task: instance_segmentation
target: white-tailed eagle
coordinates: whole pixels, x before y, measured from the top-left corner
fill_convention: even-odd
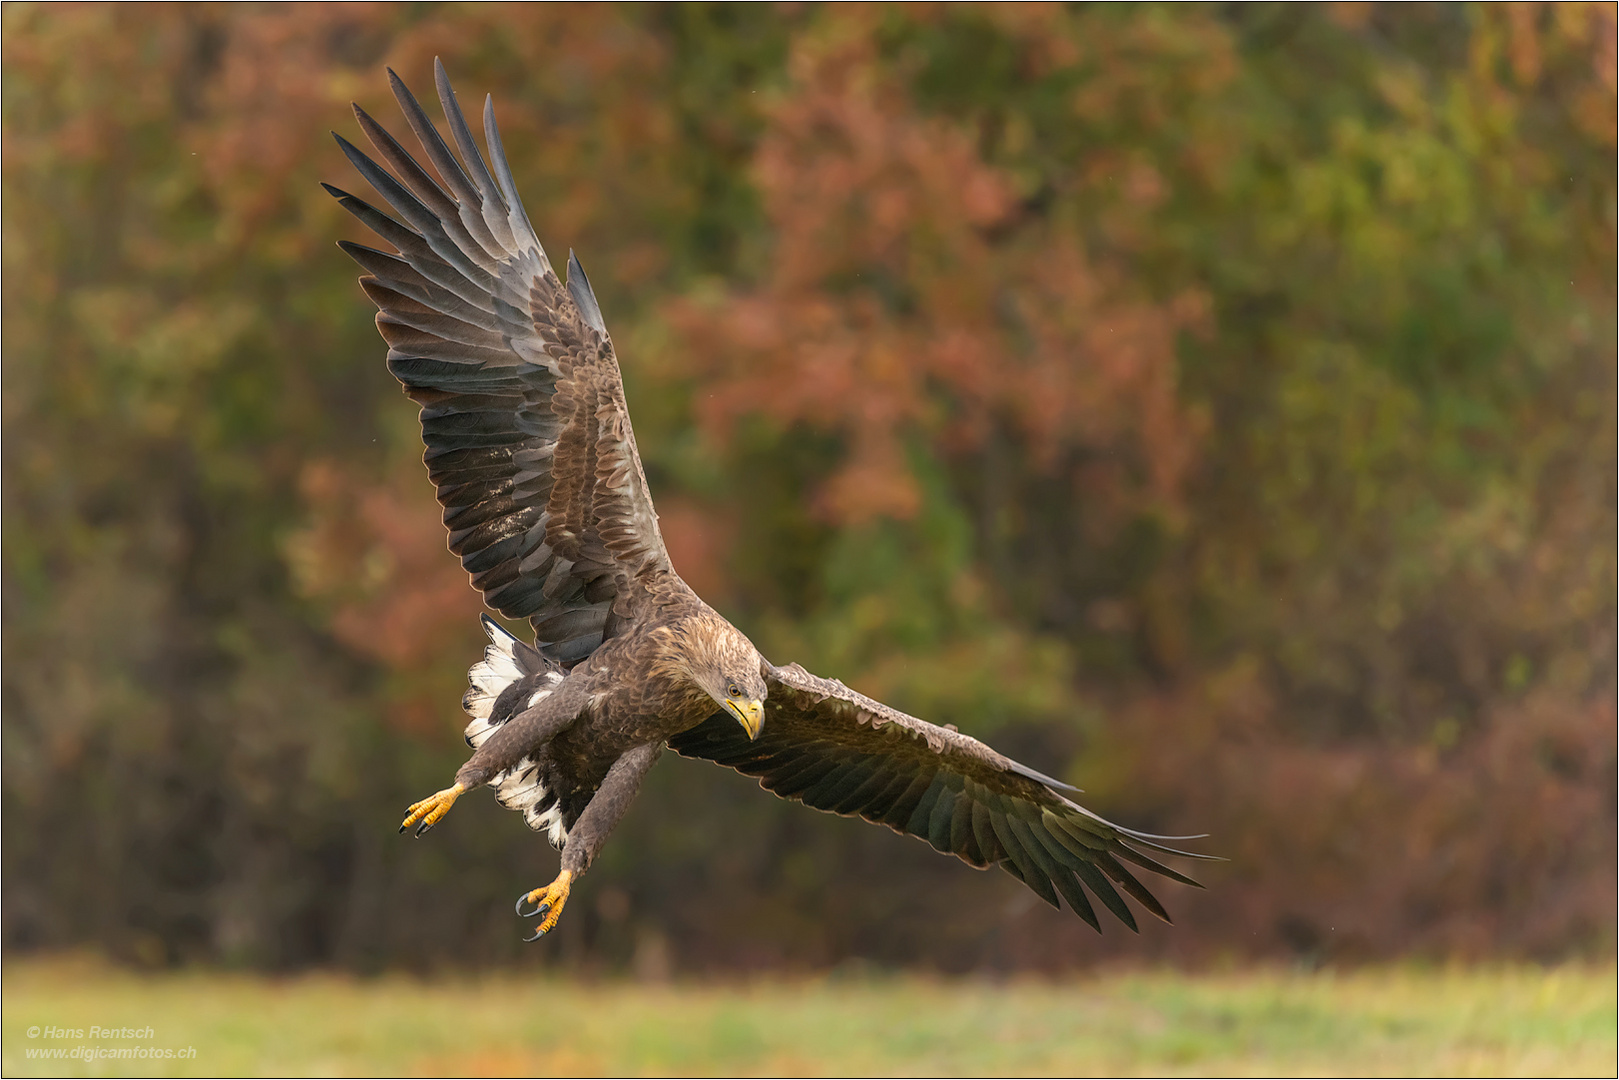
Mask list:
[[[435,80],[454,151],[398,77],[389,72],[394,93],[435,177],[357,105],[355,114],[381,165],[339,136],[339,146],[396,217],[328,184],[327,191],[394,250],[341,244],[365,271],[360,285],[376,306],[389,369],[421,409],[426,465],[444,511],[449,543],[491,609],[533,626],[532,646],[483,617],[491,644],[470,673],[468,741],[475,750],[450,787],[412,806],[401,828],[431,829],[462,793],[485,784],[563,852],[557,879],[520,897],[518,914],[541,917],[535,938],[554,927],[575,880],[587,870],[665,746],[758,777],[763,788],[817,809],[862,818],[914,836],[976,867],[1000,866],[1054,906],[1061,899],[1100,930],[1087,890],[1133,930],[1136,921],[1121,892],[1161,919],[1169,917],[1130,866],[1196,885],[1147,853],[1180,854],[1157,837],[1116,826],[1073,802],[1070,786],[1007,758],[975,738],[911,717],[795,665],[777,667],[685,584],[669,561],[636,447],[613,346],[585,273],[570,254],[565,283],[556,273],[522,208],[488,100],[484,110],[486,163],[439,63]]]

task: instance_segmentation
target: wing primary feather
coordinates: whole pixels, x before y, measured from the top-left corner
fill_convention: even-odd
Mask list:
[[[455,141],[472,181],[480,191],[480,206],[486,225],[498,244],[505,250],[514,251],[518,246],[512,232],[504,200],[473,137],[441,61],[435,57],[435,83],[440,102]]]
[[[1112,852],[1118,857],[1180,883],[1201,889],[1206,888],[1201,883],[1121,843],[1121,845]]]
[[[1093,907],[1076,877],[1071,856],[1053,841],[1040,826],[1017,819],[1009,819],[1009,825],[1019,831],[1019,837],[1073,911],[1100,933],[1101,927]]]
[[[1100,921],[1091,903],[1073,873],[1069,871],[1053,878],[1072,910],[1100,934],[1102,930]]]
[[[1131,838],[1146,841],[1175,842],[1208,838],[1208,834],[1163,835],[1147,833],[1117,825],[1110,822],[1103,822]],[[1206,858],[1212,858],[1218,861],[1225,861],[1217,856],[1199,856]],[[1081,812],[1093,817],[1097,816],[1080,808]]]
[[[1075,892],[1082,892],[1077,882],[1073,881],[1070,870],[1054,859],[1029,823],[1017,816],[1007,815],[1007,824],[1041,875],[1045,876],[1064,897]],[[1078,910],[1070,901],[1070,906]]]
[[[417,196],[342,135],[333,133],[341,149],[351,163],[413,230],[426,239],[428,233],[440,227],[439,218]],[[446,257],[435,250],[440,259]]]
[[[461,202],[481,203],[481,196],[413,94],[391,67],[387,71],[392,91],[408,123],[417,137],[429,159],[454,196]]]
[[[426,238],[357,197],[325,184],[343,207],[380,237],[394,246],[422,278],[475,308],[493,314],[499,306],[488,291],[480,289],[459,267],[454,267],[441,258]]]
[[[484,110],[485,137],[494,174],[506,201],[514,235],[520,243],[525,243],[538,251],[543,251],[516,190],[516,186],[504,151],[495,118],[492,95],[487,95]]]
[[[1090,832],[1077,823],[1055,811],[1047,810],[1042,817],[1042,821],[1052,830],[1054,837],[1080,857],[1088,859],[1093,852],[1104,850],[1110,845],[1107,838]]]
[[[1035,828],[1035,834],[1045,841],[1054,855],[1067,865],[1075,865],[1076,861],[1094,864],[1152,913],[1166,922],[1173,922],[1166,910],[1143,884],[1115,861],[1114,855],[1178,881],[1200,887],[1195,881],[1117,843],[1106,849],[1084,845],[1061,827],[1061,820],[1048,812],[1042,819],[1043,828]]]
[[[1029,834],[1025,842],[1041,845],[1054,861],[1076,873],[1080,867],[1089,867],[1101,853],[1077,844],[1057,829],[1051,827],[1052,815],[1048,812],[1041,821],[1023,823]]]
[[[391,68],[387,70],[395,97],[428,157],[459,203],[457,215],[470,234],[488,254],[498,259],[505,253],[481,213],[483,198],[415,97]]]
[[[1223,862],[1227,861],[1224,857],[1182,850],[1143,839],[1127,830],[1120,828],[1119,833],[1128,841],[1161,853],[1207,862]]]
[[[499,280],[490,270],[478,265],[445,230],[444,221],[403,184],[347,140],[339,135],[337,139],[342,150],[354,166],[426,243],[438,258],[461,273],[485,295],[493,295],[499,287]],[[451,218],[459,224],[459,215]]]
[[[486,334],[479,342],[489,347],[503,340],[504,328],[498,318],[485,311],[470,307],[452,295],[432,296],[420,286],[426,282],[406,283],[373,277],[360,283],[367,295],[379,308],[379,318],[385,310],[393,321],[406,323],[431,333],[439,332],[444,320],[452,320],[449,329],[453,332],[459,328],[456,324],[473,326]],[[513,412],[520,403],[509,388],[502,396],[504,407]],[[490,365],[481,371],[500,373],[503,365]],[[350,255],[363,265],[362,257],[349,250]],[[472,365],[462,362],[462,370]],[[511,369],[504,366],[504,371],[509,374]],[[411,359],[430,359],[424,356]]]
[[[1164,922],[1170,924],[1174,923],[1166,909],[1141,882],[1109,855],[1105,854],[1096,860],[1096,865],[1121,888],[1151,913]]]
[[[1076,874],[1116,916],[1132,930],[1139,931],[1133,915],[1113,886],[1094,864],[1086,862],[1079,862],[1073,868]]]
[[[1012,828],[1011,821],[1007,815],[992,807],[990,811],[990,819],[993,830],[1007,853],[1007,857],[1018,869],[1018,877],[1051,906],[1060,908],[1060,903],[1049,879],[1041,870],[1031,854],[1026,850]]]
[[[426,246],[423,238],[407,226],[381,211],[364,200],[330,184],[322,182],[322,187],[337,200],[347,210],[379,236],[393,244],[401,253],[406,250],[394,238],[394,234],[409,234],[403,238],[407,244],[412,244],[419,249],[424,257],[436,261],[437,257]],[[335,138],[341,141],[342,137],[333,133]],[[340,246],[345,242],[339,241]]]
[[[398,175],[398,179],[442,222],[446,219],[460,221],[455,200],[415,160],[405,148],[356,102],[352,107],[358,122],[375,150]]]
[[[468,170],[470,179],[478,188],[482,202],[486,204],[492,199],[501,203],[500,210],[505,211],[501,193],[491,174],[461,109],[457,97],[440,59],[435,57],[434,68],[435,86],[451,132]]]
[[[442,233],[450,246],[439,253],[454,264],[467,258],[492,280],[500,275],[500,260],[506,254],[499,250],[482,219],[445,191],[397,141],[379,123],[356,104],[354,108],[359,123],[377,152],[393,169],[403,183],[431,213],[432,221],[418,223],[419,230],[430,240]],[[490,238],[487,244],[477,233]]]
[[[434,294],[439,289],[398,256],[347,240],[340,240],[337,245],[370,275],[369,279],[388,289],[406,296],[419,303],[430,306],[438,306],[440,298]],[[361,282],[364,288],[368,279],[362,277]]]
[[[429,306],[416,303],[405,296],[385,289],[367,290],[368,296],[387,305],[386,313],[379,311],[378,326],[387,344],[403,351],[412,351],[424,359],[437,349],[434,342],[472,347],[501,359],[505,357],[504,341],[498,325],[486,325],[494,320],[486,313],[477,321],[458,318]],[[499,395],[499,401],[474,402],[472,407],[493,406],[499,410],[504,430],[514,429],[513,414],[518,403],[509,395]],[[411,341],[411,331],[422,337],[419,342]],[[451,348],[449,355],[463,355]]]
[[[503,306],[497,298],[491,309],[474,305],[425,276],[402,257],[343,239],[338,245],[382,285],[436,311],[508,334],[522,330],[514,309]],[[499,379],[510,391],[520,390],[513,366],[502,365],[479,371],[479,377]],[[468,364],[456,365],[463,377],[471,377]],[[393,223],[394,228],[413,237],[403,226]],[[366,205],[351,196],[344,196],[359,206]],[[392,221],[367,206],[373,215]],[[355,208],[345,203],[345,208],[355,213]],[[410,242],[422,247],[418,239]]]

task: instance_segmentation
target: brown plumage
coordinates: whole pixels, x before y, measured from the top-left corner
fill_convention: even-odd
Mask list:
[[[392,253],[345,242],[341,245],[367,271],[360,285],[376,304],[389,367],[421,409],[426,465],[443,507],[450,545],[491,608],[532,625],[536,643],[526,645],[484,617],[491,644],[470,674],[468,741],[475,750],[451,787],[411,807],[403,827],[431,828],[463,792],[484,784],[563,850],[562,872],[552,884],[525,894],[542,934],[554,925],[574,879],[586,870],[664,746],[757,776],[766,789],[821,810],[860,816],[922,839],[976,867],[1000,866],[1055,906],[1060,898],[1100,929],[1086,889],[1133,930],[1135,921],[1119,890],[1162,919],[1169,916],[1125,864],[1196,885],[1145,852],[1174,852],[1154,837],[1112,825],[1068,799],[1071,787],[1006,758],[974,738],[910,717],[794,665],[777,668],[686,586],[669,563],[635,443],[614,350],[584,271],[570,254],[566,283],[556,275],[522,208],[487,99],[483,115],[489,161],[482,156],[440,64],[436,84],[459,160],[402,82],[390,71],[393,90],[437,180],[356,105],[359,124],[389,172],[339,136],[343,152],[401,219],[327,185],[339,202],[395,249]]]

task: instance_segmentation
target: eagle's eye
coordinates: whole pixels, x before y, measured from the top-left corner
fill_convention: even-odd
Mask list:
[[[739,697],[741,693],[740,689],[733,683],[728,688],[728,695],[732,697]]]

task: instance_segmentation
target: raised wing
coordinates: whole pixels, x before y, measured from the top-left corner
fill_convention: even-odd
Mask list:
[[[979,868],[997,864],[1055,907],[1059,894],[1080,917],[1101,930],[1085,887],[1133,931],[1138,926],[1119,889],[1162,920],[1171,921],[1163,906],[1122,863],[1129,863],[1191,886],[1199,883],[1151,858],[1145,851],[1208,859],[1165,846],[1158,841],[1191,838],[1157,837],[1116,826],[1074,803],[1061,792],[1075,789],[1017,763],[967,735],[905,715],[833,681],[815,677],[796,665],[766,671],[769,688],[764,726],[754,742],[732,718],[722,713],[670,740],[669,746],[684,756],[704,758],[759,778],[762,787],[822,811],[859,816],[918,838]]]
[[[398,221],[351,194],[326,185],[339,202],[394,249],[393,254],[345,241],[341,245],[367,272],[360,284],[379,309],[377,325],[388,345],[388,367],[420,406],[426,463],[443,509],[450,544],[490,607],[509,617],[530,619],[542,654],[571,666],[614,634],[614,601],[640,574],[670,569],[626,409],[616,357],[587,277],[570,254],[566,285],[557,277],[520,204],[494,119],[492,100],[485,100],[484,125],[492,170],[478,149],[441,64],[434,61],[437,88],[460,162],[397,75],[388,72],[395,95],[438,181],[356,104],[359,124],[387,170],[338,135],[344,154],[398,215]]]

